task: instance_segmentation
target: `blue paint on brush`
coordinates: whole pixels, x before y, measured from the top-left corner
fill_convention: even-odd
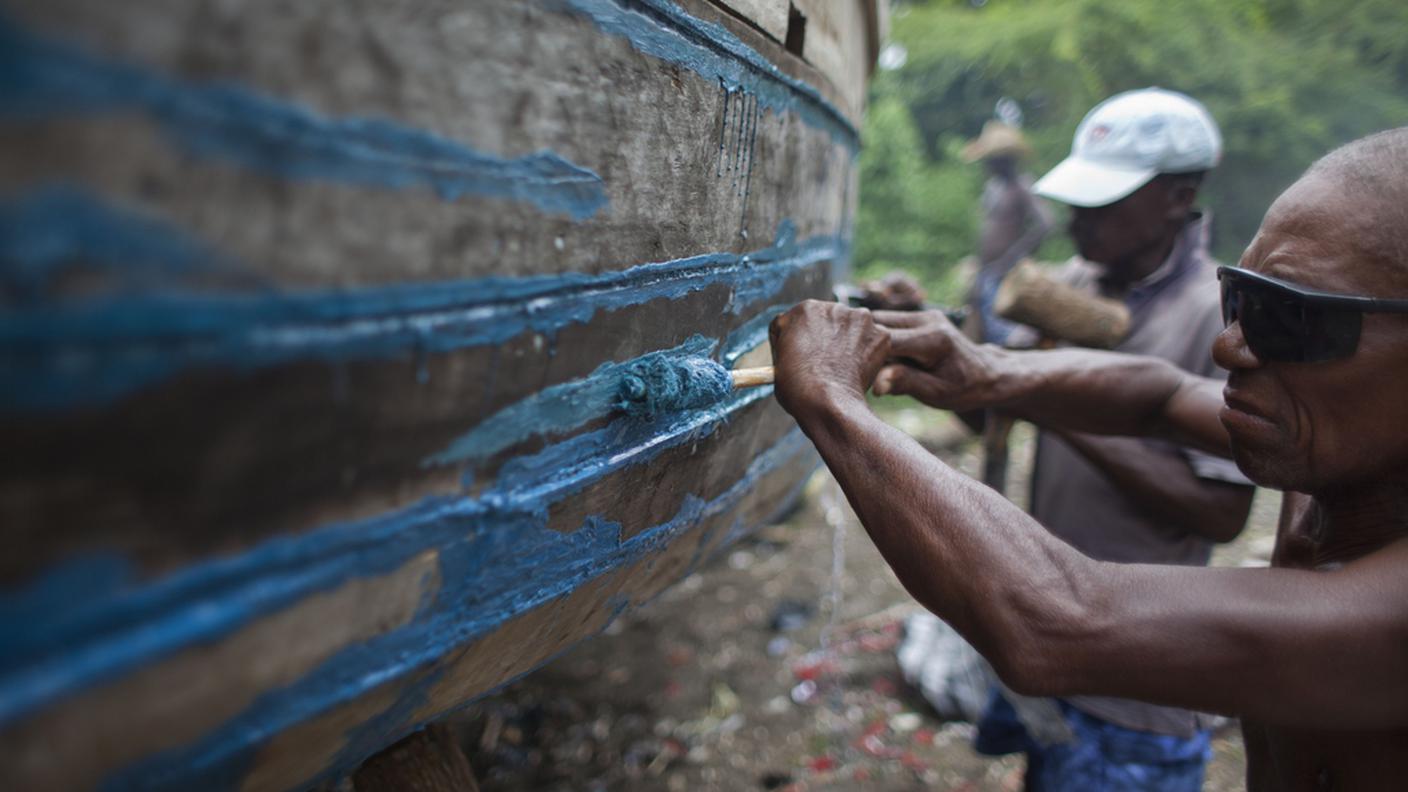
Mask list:
[[[457,438],[444,450],[426,459],[423,465],[432,466],[487,459],[499,452],[535,437],[549,437],[565,434],[609,414],[616,409],[622,380],[644,357],[628,361],[604,363],[588,376],[545,388],[500,410],[482,421],[471,431]],[[711,354],[718,342],[696,335],[672,349],[647,355],[663,355],[675,358],[701,357]]]
[[[602,31],[627,39],[637,51],[687,68],[711,81],[719,81],[728,91],[739,90],[753,97],[758,106],[776,113],[794,112],[808,125],[822,130],[854,155],[859,150],[859,135],[846,116],[814,87],[783,72],[770,61],[722,26],[695,18],[669,0],[555,0],[554,4],[563,6],[589,19]]]
[[[522,514],[506,522],[460,522],[448,516],[439,555],[443,585],[433,605],[408,625],[340,652],[297,682],[264,695],[245,712],[186,747],[144,759],[107,780],[104,789],[174,790],[232,785],[231,768],[241,768],[269,737],[390,682],[407,682],[382,717],[364,724],[349,735],[349,746],[328,771],[346,769],[395,736],[419,725],[410,720],[453,652],[498,629],[507,622],[565,596],[585,584],[659,552],[702,521],[731,510],[764,476],[811,449],[804,437],[796,429],[755,459],[741,477],[723,493],[708,501],[688,495],[672,519],[623,539],[620,525],[593,516],[576,531],[565,534],[546,528],[540,515]],[[634,604],[621,602],[614,612]]]
[[[70,273],[100,274],[107,278],[106,282],[118,292],[172,285],[172,279],[188,275],[233,269],[221,256],[175,228],[136,213],[110,205],[83,190],[68,185],[50,184],[18,197],[0,201],[0,288],[22,303],[33,304],[48,296],[54,281]]]
[[[74,115],[140,113],[153,121],[191,156],[225,162],[280,178],[313,180],[386,188],[430,187],[446,202],[470,193],[531,203],[543,212],[567,215],[578,221],[591,217],[608,202],[599,176],[546,150],[510,160],[488,155],[431,132],[376,118],[327,118],[301,106],[229,84],[185,82],[127,63],[90,54],[74,46],[27,32],[6,15],[0,13],[0,120],[32,120]]]
[[[590,322],[599,312],[614,311],[662,299],[675,300],[718,285],[732,291],[728,311],[738,314],[776,295],[793,275],[848,253],[845,242],[829,236],[798,242],[791,221],[782,222],[774,245],[745,254],[712,253],[595,275],[575,273],[289,293],[199,294],[177,292],[115,297],[23,307],[0,314],[0,410],[53,410],[111,402],[193,368],[249,371],[296,361],[407,360],[469,347],[498,345],[529,331],[551,336],[567,327]]]
[[[639,417],[652,418],[659,414],[713,406],[722,401],[732,390],[732,382],[728,370],[713,360],[696,356],[683,357],[666,352],[657,352],[646,355],[629,365],[621,376],[616,406],[628,414]]]

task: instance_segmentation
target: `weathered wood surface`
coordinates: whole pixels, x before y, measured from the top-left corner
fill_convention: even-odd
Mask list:
[[[799,299],[828,294],[834,268],[844,265],[855,198],[856,84],[827,75],[868,73],[870,26],[830,28],[801,59],[750,22],[702,0],[460,0],[377,1],[20,0],[0,17],[0,438],[0,520],[7,548],[0,570],[0,789],[290,789],[333,776],[430,720],[535,668],[674,582],[723,545],[784,507],[816,457],[764,388],[740,393],[715,409],[642,421],[615,414],[610,403],[619,366],[657,349],[711,355],[731,365],[764,340],[767,319]],[[860,63],[826,56],[831,46],[864,54]]]

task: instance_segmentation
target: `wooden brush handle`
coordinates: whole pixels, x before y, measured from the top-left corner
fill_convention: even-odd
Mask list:
[[[775,372],[772,366],[738,369],[730,372],[734,389],[770,384],[775,381]]]

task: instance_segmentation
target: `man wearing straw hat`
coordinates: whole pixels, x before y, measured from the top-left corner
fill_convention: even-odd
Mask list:
[[[979,268],[970,301],[979,318],[981,339],[995,343],[1004,344],[1016,326],[998,317],[992,307],[998,284],[1017,262],[1033,253],[1052,228],[1049,213],[1031,193],[1031,177],[1019,170],[1020,160],[1030,155],[1030,149],[1019,129],[1002,121],[990,120],[985,124],[979,137],[969,142],[960,154],[969,163],[983,162],[989,174],[981,199],[982,218],[979,239]]]

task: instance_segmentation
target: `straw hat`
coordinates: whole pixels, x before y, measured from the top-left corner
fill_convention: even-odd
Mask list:
[[[995,156],[1007,156],[1022,157],[1030,154],[1031,150],[1024,137],[1018,129],[996,120],[989,120],[985,124],[979,137],[966,144],[960,154],[966,162],[975,162]]]

